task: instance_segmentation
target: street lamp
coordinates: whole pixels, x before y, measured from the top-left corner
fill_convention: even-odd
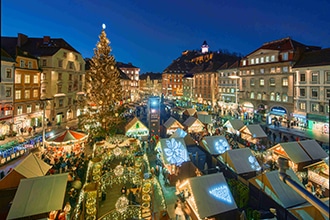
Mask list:
[[[237,94],[238,86],[238,79],[242,78],[236,75],[229,75],[231,76],[227,76],[231,79],[236,79],[235,88],[235,103],[237,106],[238,102],[238,92]]]
[[[50,100],[52,100],[52,98],[44,98],[39,100],[41,101],[41,102],[43,106],[42,105],[43,109],[42,122],[42,146],[44,150],[45,145],[44,147],[45,137],[45,114],[47,103]]]

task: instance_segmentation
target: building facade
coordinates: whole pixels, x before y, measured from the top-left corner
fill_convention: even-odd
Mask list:
[[[139,89],[140,95],[139,95],[142,100],[144,100],[151,96],[158,96],[160,97],[162,93],[162,74],[158,73],[144,73],[146,74],[141,74],[139,78]]]
[[[139,94],[139,80],[140,68],[136,67],[131,63],[127,63],[117,62],[117,67],[127,75],[130,80],[130,84],[128,89],[124,91],[125,93],[125,95],[123,96],[127,97],[125,101],[126,102],[134,102],[140,99]]]

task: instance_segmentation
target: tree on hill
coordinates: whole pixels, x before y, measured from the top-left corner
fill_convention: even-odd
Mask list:
[[[78,100],[79,106],[83,109],[79,118],[79,126],[80,128],[89,132],[91,138],[104,138],[109,135],[116,133],[116,129],[122,120],[120,112],[120,102],[122,99],[122,88],[120,82],[120,74],[116,66],[116,62],[114,56],[110,54],[111,52],[110,42],[106,35],[104,27],[99,36],[99,41],[96,46],[93,57],[90,61],[90,69],[86,72],[85,81],[85,95],[82,99]]]

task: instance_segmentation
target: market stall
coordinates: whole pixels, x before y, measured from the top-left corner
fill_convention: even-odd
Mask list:
[[[201,141],[200,144],[203,148],[207,150],[211,155],[219,155],[224,153],[225,151],[230,150],[230,146],[225,136],[217,135],[219,136],[204,136]]]
[[[231,120],[227,120],[224,124],[223,127],[225,127],[227,132],[233,134],[239,135],[239,133],[240,129],[244,127],[244,122],[242,120],[238,119],[229,119]]]
[[[163,124],[162,129],[162,136],[166,137],[173,134],[177,129],[184,129],[184,127],[179,121],[178,122],[175,118],[171,117]]]
[[[238,219],[239,217],[239,212],[237,206],[223,174],[224,173],[216,173],[207,175],[194,177],[183,180],[179,186],[177,186],[177,192],[187,192],[188,196],[185,196],[184,199],[187,203],[191,211],[191,218],[195,220],[196,219]]]
[[[280,143],[276,145],[269,149],[273,154],[271,160],[277,161],[278,157],[283,157],[289,160],[289,165],[295,172],[302,171],[304,167],[313,163],[319,161],[328,157],[328,155],[322,148],[315,140],[303,140],[305,141],[293,142],[286,142]]]
[[[86,142],[88,138],[88,134],[67,129],[63,131],[52,137],[50,137],[45,140],[45,144],[48,149],[54,151],[54,153],[60,156],[65,152],[75,152],[75,154],[78,154],[83,151]]]
[[[289,211],[299,219],[311,219],[324,220],[328,220],[329,218],[322,213],[316,208],[312,204],[308,203],[303,205],[302,205],[294,207],[295,208],[290,208]],[[321,201],[325,203],[328,207],[329,205],[329,198],[321,199]]]
[[[8,214],[7,219],[14,219],[26,217],[33,217],[31,216],[52,212],[50,211],[62,210],[64,198],[65,196],[68,177],[67,173],[63,173],[65,174],[50,175],[25,179],[22,179],[19,185],[13,201]]]
[[[187,147],[187,148],[191,146],[197,146],[198,144],[191,136],[186,133],[188,132],[186,132],[180,128],[179,128],[169,137],[172,138],[184,138],[184,141]]]
[[[40,159],[35,155],[35,154],[31,153],[30,154],[8,173],[4,178],[0,180],[0,189],[5,189],[16,188],[18,187],[21,180],[23,179],[37,177],[46,175],[46,174],[51,167],[51,166],[46,163]]]
[[[252,152],[251,149],[247,148],[242,148],[238,149],[235,149],[227,151],[217,157],[218,160],[224,164],[225,164],[237,174],[245,179],[248,179],[253,177],[256,176],[257,172],[261,171],[261,167]]]
[[[267,140],[267,135],[259,124],[253,124],[251,125],[246,125],[242,127],[239,131],[241,135],[241,138],[251,143],[256,144],[259,142],[261,142]]]
[[[204,132],[206,129],[204,125],[198,118],[194,117],[189,117],[188,119],[183,122],[183,124],[185,128],[185,130],[189,133],[197,133]]]
[[[149,129],[136,117],[134,117],[125,127],[125,135],[128,137],[132,137],[137,138],[141,140],[147,140],[147,139],[149,136]]]

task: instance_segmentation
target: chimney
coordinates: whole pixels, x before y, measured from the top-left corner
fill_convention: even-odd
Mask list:
[[[18,33],[17,44],[18,47],[20,47],[24,45],[28,40],[28,36],[20,33]]]
[[[47,44],[50,43],[50,36],[44,36],[43,39],[43,44]]]

